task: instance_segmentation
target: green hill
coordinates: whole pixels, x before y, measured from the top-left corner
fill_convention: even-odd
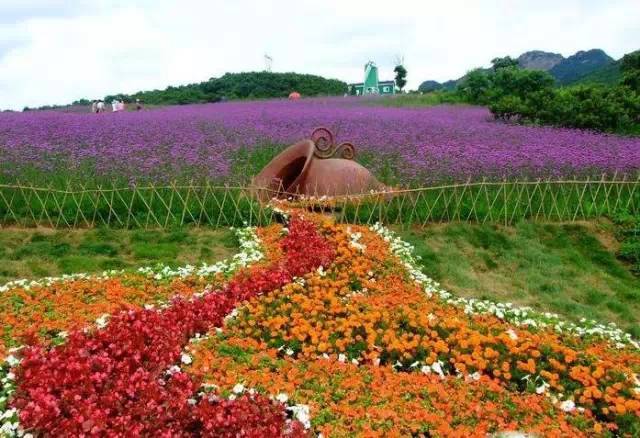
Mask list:
[[[346,92],[346,83],[341,81],[308,74],[260,72],[245,72],[241,73],[227,73],[219,78],[213,78],[204,82],[179,86],[170,86],[163,90],[140,91],[133,94],[118,94],[105,96],[104,100],[108,102],[116,98],[129,102],[139,99],[146,104],[158,105],[181,104],[215,102],[226,99],[271,98],[286,97],[293,91],[297,91],[303,96],[332,95],[340,95]]]
[[[606,65],[586,75],[579,78],[574,82],[572,82],[568,85],[581,84],[594,84],[613,85],[618,84],[622,77],[619,61]]]

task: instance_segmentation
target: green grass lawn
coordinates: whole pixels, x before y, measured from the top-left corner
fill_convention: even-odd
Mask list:
[[[424,272],[441,283],[448,290],[458,295],[527,305],[543,311],[556,312],[574,320],[584,317],[604,322],[615,322],[635,336],[640,338],[640,279],[631,273],[629,267],[617,259],[615,255],[618,245],[612,224],[605,221],[574,224],[545,224],[523,223],[513,227],[485,225],[449,224],[430,226],[424,230],[404,231],[400,235],[416,247],[416,253],[420,254]]]
[[[154,265],[160,263],[176,266],[221,260],[237,252],[237,244],[235,236],[229,229],[187,228],[171,231],[94,229],[90,230],[53,230],[44,228],[34,229],[6,229],[0,229],[0,284],[19,278],[37,278],[45,276],[53,276],[65,273],[90,272],[100,272],[104,270]]]

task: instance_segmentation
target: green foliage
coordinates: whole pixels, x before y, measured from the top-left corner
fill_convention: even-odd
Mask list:
[[[491,78],[492,88],[490,95],[492,99],[499,98],[510,95],[519,97],[525,100],[530,94],[549,90],[553,87],[554,81],[552,77],[546,72],[537,70],[525,70],[515,66],[510,66],[497,69]]]
[[[247,72],[245,73],[228,73],[219,78],[212,78],[205,82],[175,87],[171,86],[163,90],[141,91],[131,95],[119,94],[106,96],[104,100],[108,102],[117,99],[126,102],[132,102],[139,98],[144,104],[162,105],[215,102],[228,99],[245,99],[286,97],[294,90],[305,96],[330,95],[342,95],[347,89],[346,83],[341,81],[308,74],[261,72]]]
[[[620,62],[617,61],[599,68],[569,84],[570,85],[577,85],[581,84],[588,85],[595,85],[595,84],[612,86],[617,84],[621,81],[622,75],[620,68]]]
[[[621,243],[618,252],[618,257],[630,265],[632,270],[636,275],[640,275],[640,215],[635,215],[627,213],[621,213],[614,217],[614,222],[617,227],[616,236]]]
[[[519,64],[517,60],[510,57],[509,55],[505,57],[499,57],[495,58],[491,61],[493,70],[496,71],[506,68],[518,67]]]
[[[414,92],[385,97],[372,102],[370,103],[377,105],[381,105],[391,107],[412,107],[433,106],[443,104],[460,104],[465,102],[465,101],[458,92],[443,90],[437,90],[439,91],[427,92],[423,94]]]
[[[395,80],[396,86],[402,91],[407,82],[406,80],[407,72],[406,68],[402,65],[397,65],[394,69],[395,74],[396,72]]]
[[[532,108],[532,114],[540,115],[538,120],[542,123],[603,131],[622,132],[632,129],[637,122],[640,111],[640,95],[625,87],[607,87],[582,85],[574,87],[556,90],[546,109],[540,107]],[[534,121],[533,117],[528,116],[529,120]]]
[[[479,68],[470,71],[459,86],[458,89],[461,95],[467,102],[475,104],[487,104],[489,101],[492,85],[491,76],[483,69]]]
[[[88,99],[84,98],[82,98],[78,100],[72,102],[72,105],[79,105],[84,106],[91,105],[92,103],[92,101]]]
[[[635,52],[631,53],[624,56],[621,61],[621,69],[623,77],[622,79],[622,83],[636,92],[640,93],[640,50]]]
[[[549,73],[535,70],[524,70],[515,65],[509,57],[494,59],[494,68],[490,70],[477,69],[469,72],[460,86],[460,94],[468,103],[488,105],[495,117],[502,120],[526,123],[542,124],[632,134],[638,131],[640,122],[640,57],[637,53],[628,55],[622,60],[623,84],[613,87],[590,85],[583,85],[559,88],[554,87],[554,79]]]

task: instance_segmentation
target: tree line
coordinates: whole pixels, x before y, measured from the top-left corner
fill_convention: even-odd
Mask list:
[[[167,105],[218,102],[222,100],[272,98],[287,97],[293,90],[304,96],[333,95],[343,95],[347,89],[347,84],[341,81],[308,74],[261,72],[245,72],[243,73],[228,73],[219,78],[212,78],[204,82],[180,86],[170,86],[163,90],[142,91],[132,94],[117,94],[105,96],[104,100],[108,102],[117,99],[128,103],[140,99],[144,104],[159,105]]]
[[[131,103],[139,99],[142,103],[150,105],[177,105],[197,103],[209,103],[227,100],[244,99],[278,98],[287,97],[293,90],[304,96],[320,96],[343,95],[347,90],[347,84],[342,81],[309,74],[264,72],[227,73],[219,78],[211,78],[207,81],[179,86],[170,86],[162,90],[139,91],[132,94],[119,93],[105,96],[102,100],[108,103],[116,100]],[[47,105],[35,108],[24,107],[23,111],[66,109],[70,106],[84,106],[91,105],[92,100],[85,98],[74,101],[71,105]]]
[[[521,69],[517,61],[509,56],[492,60],[492,69],[476,69],[469,72],[455,91],[462,101],[474,104],[486,105],[497,119],[526,123],[560,126],[620,133],[640,134],[640,50],[623,56],[620,65],[622,76],[620,82],[612,86],[600,85],[579,85],[567,87],[556,87],[554,77],[544,71]]]

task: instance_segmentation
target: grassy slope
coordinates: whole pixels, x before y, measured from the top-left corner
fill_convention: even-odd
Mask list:
[[[614,255],[617,243],[613,236],[611,224],[605,222],[575,224],[543,224],[523,223],[513,227],[456,224],[434,225],[423,231],[407,231],[402,233],[404,238],[416,246],[417,252],[422,258],[424,272],[439,281],[448,290],[460,295],[528,305],[543,311],[555,312],[576,320],[582,317],[591,318],[604,322],[615,322],[640,338],[640,280],[632,275],[627,267],[617,260]]]
[[[216,261],[227,257],[236,252],[236,239],[230,230],[194,229],[185,229],[173,231],[117,230],[100,229],[84,230],[14,229],[0,229],[0,284],[18,278],[35,278],[65,273],[88,272],[100,272],[107,269],[115,269],[153,265],[160,262],[174,266]]]

